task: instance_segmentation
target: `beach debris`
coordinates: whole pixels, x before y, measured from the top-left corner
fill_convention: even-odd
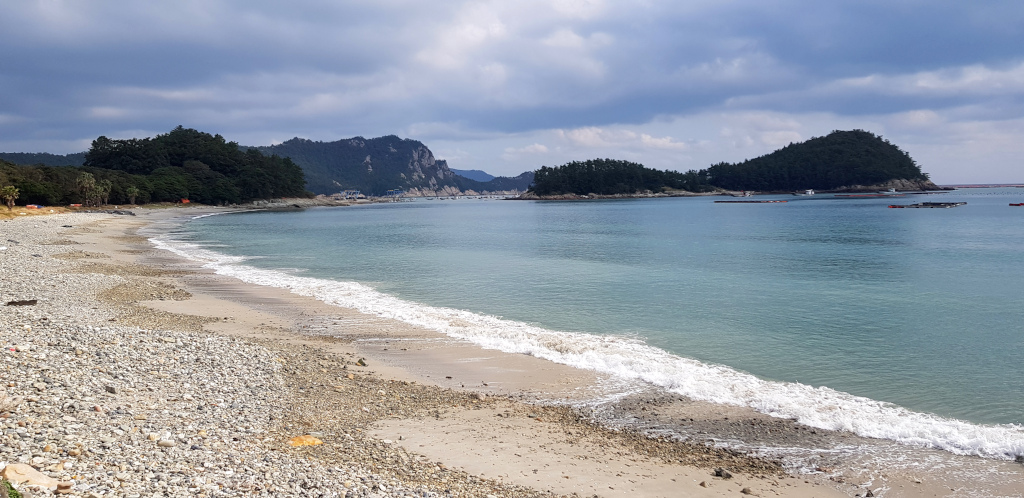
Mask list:
[[[303,435],[294,437],[288,440],[288,444],[294,447],[303,446],[309,446],[323,444],[323,441],[313,436],[309,435]]]
[[[732,473],[727,470],[720,467],[715,469],[714,476],[723,478],[724,479],[729,479],[733,477]]]
[[[1015,457],[1015,461],[1016,463],[1024,465],[1024,455],[1018,455]]]
[[[45,475],[26,464],[17,463],[7,465],[0,473],[0,477],[16,484],[24,484],[32,486],[39,486],[47,488],[57,488],[58,481]]]
[[[30,300],[15,300],[7,302],[5,306],[32,306],[37,304],[37,299],[32,299]]]
[[[366,367],[367,365],[365,358],[360,358],[356,363],[356,365],[362,367]]]

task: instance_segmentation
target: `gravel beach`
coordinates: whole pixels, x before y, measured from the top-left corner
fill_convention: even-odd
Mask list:
[[[213,301],[205,307],[220,314],[169,312],[159,304],[201,308],[202,298],[186,282],[207,279],[202,273],[139,263],[154,250],[135,230],[154,220],[104,214],[57,214],[0,221],[0,381],[0,467],[26,463],[50,481],[17,484],[33,496],[324,496],[466,497],[595,496],[721,496],[732,495],[841,496],[854,494],[787,475],[778,463],[703,444],[645,437],[640,433],[603,427],[573,408],[526,403],[518,396],[457,389],[380,368],[362,356],[352,337],[308,335],[290,316],[278,316],[275,324],[244,310],[244,304]],[[466,431],[458,442],[434,438],[458,429]]]

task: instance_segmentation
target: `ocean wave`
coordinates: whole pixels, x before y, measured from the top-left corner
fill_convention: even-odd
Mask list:
[[[151,238],[156,247],[201,263],[218,274],[233,277],[247,283],[284,289],[334,305],[434,330],[481,346],[506,352],[526,354],[566,365],[646,382],[696,400],[748,407],[772,416],[794,420],[814,428],[851,432],[858,435],[945,450],[953,453],[1010,460],[1024,453],[1024,427],[1017,425],[983,425],[912,411],[890,403],[857,396],[825,387],[767,380],[724,366],[681,357],[627,337],[554,331],[519,322],[462,310],[424,305],[400,299],[359,283],[305,277],[241,264],[246,258],[220,254],[197,244]]]

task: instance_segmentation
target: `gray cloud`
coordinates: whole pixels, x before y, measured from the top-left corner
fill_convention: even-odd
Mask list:
[[[417,2],[393,0],[374,2],[195,0],[170,3],[1,0],[0,45],[0,150],[76,152],[98,135],[121,136],[162,133],[179,124],[218,133],[239,142],[259,144],[300,136],[327,141],[354,135],[407,134],[449,151],[457,166],[511,174],[562,159],[619,154],[660,167],[735,159],[742,151],[766,153],[780,137],[808,137],[852,124],[909,131],[907,116],[940,116],[943,124],[929,127],[940,143],[968,143],[963,137],[998,129],[991,123],[1019,121],[1024,104],[1024,4],[996,0],[979,5],[949,1],[752,1],[627,2],[603,0]],[[1017,174],[1005,160],[1021,152],[1009,141],[984,140],[996,148],[992,176]],[[754,115],[778,116],[790,125],[759,131],[737,124]],[[921,153],[953,171],[917,132],[905,136],[921,143]],[[590,134],[605,141],[569,140]]]

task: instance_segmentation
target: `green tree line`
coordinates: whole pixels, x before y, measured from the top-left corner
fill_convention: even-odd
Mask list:
[[[719,188],[729,190],[796,191],[805,189],[828,190],[845,186],[881,184],[893,179],[927,180],[928,176],[907,153],[887,140],[863,130],[838,131],[797,144],[792,144],[764,156],[733,164],[722,162],[701,170],[691,170],[684,173],[651,169],[639,164],[621,160],[599,159],[572,162],[556,167],[542,167],[536,171],[531,191],[539,195],[575,194],[584,195],[592,193],[601,195],[630,194],[646,191],[656,192],[671,189],[704,192]]]
[[[594,194],[604,195],[629,194],[646,191],[659,192],[670,189],[698,192],[707,191],[712,189],[701,176],[702,172],[691,171],[684,173],[647,168],[640,164],[622,160],[604,159],[594,159],[585,161],[574,161],[558,167],[550,167],[544,166],[535,171],[533,185],[530,190],[539,195],[577,194],[581,195]]]
[[[228,204],[268,198],[306,196],[304,176],[301,169],[289,159],[276,156],[266,156],[254,149],[242,151],[235,142],[228,142],[222,137],[179,126],[169,133],[150,138],[115,140],[102,136],[93,141],[90,150],[86,153],[84,166],[17,165],[0,160],[0,186],[12,186],[17,189],[19,202],[52,205],[79,203],[89,205],[178,201],[182,199],[208,204]]]

